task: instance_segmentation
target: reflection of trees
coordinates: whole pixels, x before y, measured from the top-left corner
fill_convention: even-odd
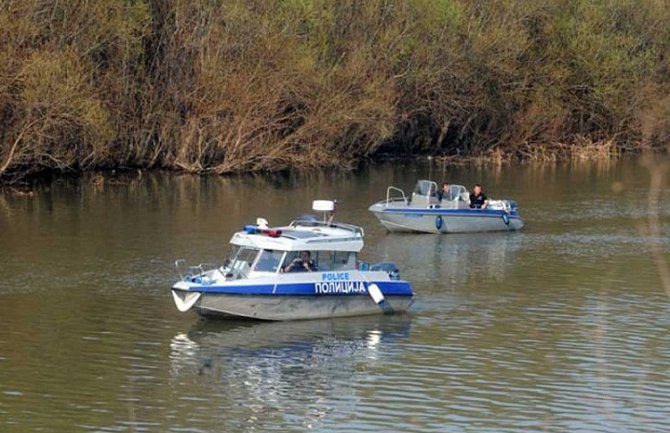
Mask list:
[[[660,197],[664,187],[666,187],[667,181],[666,177],[670,168],[670,164],[666,161],[662,162],[655,161],[652,156],[647,156],[642,160],[642,164],[649,170],[651,178],[648,199],[648,219],[647,226],[642,230],[647,232],[647,235],[657,239],[661,239],[661,225],[659,219]],[[659,243],[654,242],[651,246],[651,256],[658,271],[662,286],[670,297],[670,268],[664,253]]]
[[[0,191],[0,216],[2,216],[8,218],[10,217],[12,212],[10,207],[6,199],[2,193]]]
[[[254,322],[224,322],[200,324],[186,334],[178,334],[171,340],[171,376],[176,383],[205,378],[207,385],[206,393],[228,412],[236,412],[229,419],[244,420],[246,428],[263,431],[265,423],[300,421],[304,426],[317,424],[320,418],[330,413],[354,413],[356,403],[360,398],[354,390],[359,378],[367,378],[367,372],[384,366],[386,351],[380,350],[385,343],[409,336],[410,322],[408,316],[382,316],[378,317],[317,321],[260,323]]]

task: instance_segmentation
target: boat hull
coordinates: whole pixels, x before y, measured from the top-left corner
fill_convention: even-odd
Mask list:
[[[350,271],[286,273],[274,277],[232,280],[217,284],[206,284],[190,281],[180,281],[173,286],[172,293],[178,309],[183,312],[193,310],[204,316],[230,316],[266,320],[299,320],[357,316],[364,315],[405,312],[412,304],[413,294],[410,283],[402,280],[391,280],[387,271],[368,271],[350,270]]]
[[[515,212],[509,213],[502,210],[456,209],[385,208],[379,205],[373,205],[370,210],[387,230],[394,232],[452,233],[464,233],[520,230],[523,226],[523,221]]]
[[[411,296],[386,296],[384,301],[378,306],[368,295],[346,296],[283,296],[261,295],[245,295],[204,293],[193,306],[193,310],[204,317],[236,317],[275,321],[320,319],[406,312],[414,300]]]

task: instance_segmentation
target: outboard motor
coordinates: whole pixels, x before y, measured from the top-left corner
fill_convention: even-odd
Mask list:
[[[370,271],[384,271],[388,273],[390,279],[395,280],[400,280],[400,271],[397,265],[392,262],[386,261],[384,262],[380,262],[375,264],[370,267]]]

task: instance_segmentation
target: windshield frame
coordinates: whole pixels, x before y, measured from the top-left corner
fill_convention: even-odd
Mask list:
[[[225,262],[224,268],[226,272],[239,272],[245,275],[247,275],[254,266],[262,249],[250,246],[237,246],[236,250],[234,245]],[[249,256],[246,256],[247,252]],[[251,257],[253,253],[253,257]]]

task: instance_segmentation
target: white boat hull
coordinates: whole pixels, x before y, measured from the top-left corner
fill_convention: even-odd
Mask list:
[[[204,284],[198,277],[178,282],[172,287],[172,294],[179,311],[193,310],[204,316],[229,316],[265,320],[295,320],[316,319],[405,312],[412,303],[413,295],[410,283],[400,280],[391,280],[387,271],[364,271],[353,270],[338,272],[317,272],[283,273],[277,276],[247,279],[230,280],[219,283]]]
[[[425,209],[409,208],[404,210],[400,208],[389,208],[379,204],[376,204],[370,207],[370,211],[375,215],[386,229],[392,232],[454,233],[463,233],[520,230],[523,226],[523,222],[518,215],[509,213],[502,210],[457,209]]]
[[[312,296],[283,296],[215,294],[203,293],[193,306],[193,310],[204,317],[237,317],[264,320],[282,321],[287,320],[301,320],[346,317],[406,312],[414,300],[411,296],[386,296],[384,301],[378,305],[369,295],[349,296],[324,296],[316,298]],[[193,293],[173,290],[173,294],[180,297],[187,296]]]

